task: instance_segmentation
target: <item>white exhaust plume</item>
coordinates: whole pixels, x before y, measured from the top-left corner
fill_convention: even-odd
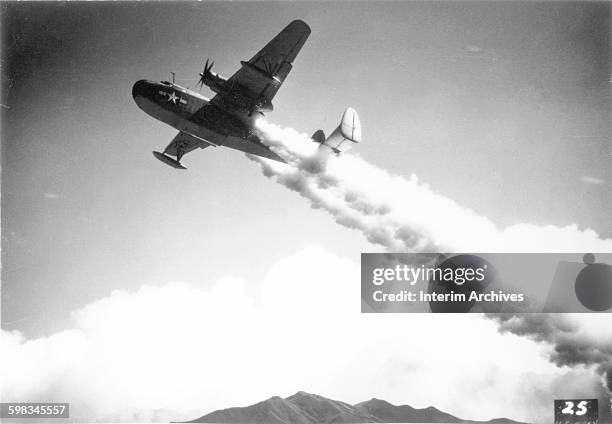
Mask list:
[[[408,178],[393,175],[357,157],[347,154],[337,157],[324,152],[306,135],[289,128],[281,128],[262,119],[256,123],[263,143],[288,162],[289,166],[251,155],[246,155],[261,165],[264,174],[309,200],[312,207],[327,210],[340,225],[360,230],[370,242],[381,245],[391,252],[474,251],[499,252],[580,252],[593,251],[612,252],[612,240],[600,238],[595,231],[588,229],[581,230],[574,224],[563,227],[522,224],[501,228],[487,218],[431,190],[426,184],[420,183],[414,174]]]
[[[432,251],[467,252],[471,251],[492,252],[612,252],[612,239],[602,239],[591,229],[580,230],[575,224],[564,227],[518,224],[504,228],[497,227],[491,220],[436,193],[412,175],[408,178],[392,175],[354,156],[346,155],[339,157],[323,155],[307,135],[260,120],[258,124],[264,143],[291,165],[289,166],[252,156],[248,156],[260,164],[264,174],[308,199],[313,207],[325,209],[342,225],[362,231],[369,241],[383,246],[390,252],[423,252]],[[570,366],[581,365],[595,370],[608,394],[612,389],[612,341],[607,330],[608,320],[600,315],[583,317],[583,321],[563,315],[542,315],[508,316],[489,315],[499,326],[501,333],[509,332],[554,346],[549,358],[556,366]]]

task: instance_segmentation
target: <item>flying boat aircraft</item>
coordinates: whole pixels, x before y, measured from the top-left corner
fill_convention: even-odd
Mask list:
[[[248,62],[241,61],[241,68],[228,79],[212,71],[214,62],[206,61],[198,83],[200,88],[205,85],[217,94],[211,99],[179,85],[174,82],[141,80],[134,84],[132,94],[137,105],[148,114],[180,131],[162,152],[154,151],[154,156],[166,164],[178,169],[186,169],[181,162],[183,156],[197,148],[224,146],[262,157],[282,162],[286,162],[262,142],[255,129],[255,121],[273,109],[272,100],[291,70],[292,64],[311,32],[310,27],[301,20],[295,20],[288,25]],[[351,108],[347,108],[338,127],[328,137],[319,129],[311,138],[337,154],[347,150],[361,139],[361,128],[357,113]]]

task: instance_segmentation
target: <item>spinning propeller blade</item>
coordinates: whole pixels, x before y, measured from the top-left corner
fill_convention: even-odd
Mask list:
[[[202,73],[199,73],[200,78],[198,84],[200,86],[200,90],[204,84],[205,81],[207,76],[211,75],[211,70],[214,64],[214,61],[210,62],[210,66],[209,63],[209,59],[206,59],[205,65]]]

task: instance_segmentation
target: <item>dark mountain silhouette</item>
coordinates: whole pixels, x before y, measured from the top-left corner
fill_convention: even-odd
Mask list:
[[[421,409],[416,409],[408,405],[404,405],[396,406],[386,401],[373,398],[374,399],[354,405],[355,407],[379,418],[380,422],[393,423],[417,422],[420,423],[459,423],[464,421],[450,414],[442,412],[434,407],[430,407]]]
[[[239,424],[324,424],[343,423],[347,424],[368,423],[432,423],[493,424],[524,424],[504,418],[499,418],[485,422],[465,420],[431,407],[420,409],[413,408],[407,404],[398,406],[379,399],[373,399],[353,405],[300,391],[293,395],[284,399],[276,396],[253,405],[245,407],[237,407],[215,411],[189,422],[194,423]]]

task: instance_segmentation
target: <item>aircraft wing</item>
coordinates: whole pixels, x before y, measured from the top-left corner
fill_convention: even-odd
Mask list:
[[[306,41],[311,31],[309,26],[301,20],[295,20],[286,27],[252,58],[247,62],[241,62],[242,66],[228,81],[233,84],[241,85],[256,96],[269,102],[271,101],[289,73],[292,67],[292,63]]]
[[[199,139],[183,132],[179,132],[174,138],[166,147],[163,153],[169,155],[178,156],[179,152],[181,156],[199,147],[202,148],[208,147],[210,144],[203,142]]]
[[[216,144],[180,131],[166,147],[163,153],[155,151],[152,152],[157,159],[172,167],[180,169],[186,169],[181,163],[180,161],[184,154],[188,153],[197,148],[205,148],[209,146],[217,146]],[[175,155],[176,159],[171,157]]]

